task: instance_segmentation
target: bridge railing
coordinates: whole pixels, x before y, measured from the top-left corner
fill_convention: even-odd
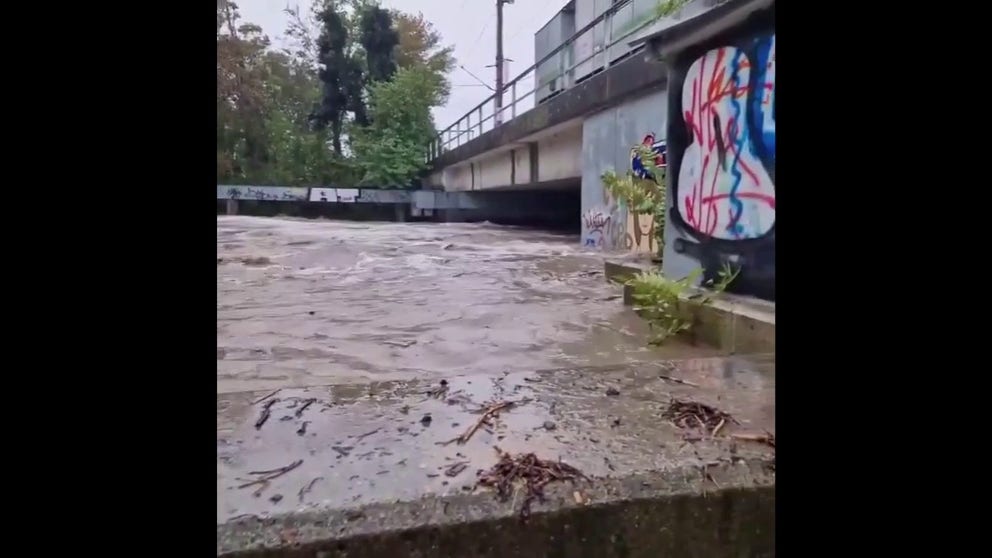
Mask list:
[[[644,49],[643,44],[631,49],[628,44],[635,35],[657,19],[659,0],[626,0],[613,5],[515,78],[504,85],[502,110],[496,111],[496,93],[487,98],[447,128],[441,131],[429,145],[426,155],[428,163],[445,152],[465,144],[491,130],[514,119],[596,73],[623,59]]]

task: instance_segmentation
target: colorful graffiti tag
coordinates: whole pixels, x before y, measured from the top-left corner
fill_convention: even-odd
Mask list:
[[[688,69],[675,68],[682,77],[681,87],[672,93],[680,94],[680,104],[670,101],[670,109],[680,113],[671,115],[669,139],[672,150],[680,150],[681,156],[673,160],[672,205],[670,220],[681,236],[673,240],[675,252],[691,256],[702,263],[706,278],[711,279],[725,263],[734,262],[742,269],[735,290],[774,299],[775,159],[775,34],[751,34],[738,41],[708,51],[689,61]]]
[[[667,166],[667,145],[665,139],[657,140],[655,134],[650,133],[646,135],[642,141],[642,146],[651,148],[655,156],[654,163],[656,167],[663,168]],[[631,148],[631,170],[636,177],[644,179],[652,179],[653,177],[650,171],[644,165],[636,148]]]
[[[628,209],[625,244],[627,250],[632,252],[655,255],[657,251],[654,216],[647,214],[639,214]],[[654,167],[663,169],[667,167],[667,142],[663,139],[658,139],[655,133],[647,133],[641,142],[641,146],[650,148],[654,155]],[[631,149],[631,171],[634,176],[643,179],[654,179],[652,172],[645,166],[641,158],[639,150],[635,147]]]

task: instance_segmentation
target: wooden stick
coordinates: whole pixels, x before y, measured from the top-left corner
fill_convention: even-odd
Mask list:
[[[252,404],[257,404],[275,395],[280,391],[281,391],[281,388],[280,388],[254,401]]]
[[[485,409],[479,419],[460,436],[456,439],[460,445],[466,443],[483,424],[492,416],[502,410],[515,404],[517,402],[509,401],[503,401],[492,405]]]
[[[718,424],[713,430],[711,436],[716,437],[719,432],[724,426],[726,422],[726,420],[722,418]]]
[[[775,447],[775,440],[773,435],[769,434],[759,434],[741,433],[739,434],[731,434],[731,438],[744,441],[752,441],[766,444]]]
[[[663,375],[659,375],[659,378],[681,384],[687,385],[687,386],[699,388],[700,386],[692,382],[669,376]]]

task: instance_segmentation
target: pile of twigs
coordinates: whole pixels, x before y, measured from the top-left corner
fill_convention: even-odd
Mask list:
[[[715,434],[727,421],[738,422],[729,414],[699,402],[673,399],[662,416],[670,421],[676,426],[684,429],[699,428]]]
[[[514,492],[513,483],[522,483],[526,492],[520,512],[521,519],[525,521],[530,515],[531,503],[536,499],[544,501],[543,489],[549,483],[555,481],[575,481],[579,479],[589,480],[584,474],[574,467],[561,462],[541,460],[534,453],[520,454],[514,457],[507,453],[501,452],[499,461],[490,470],[479,473],[478,484],[496,489],[500,501],[507,501]]]

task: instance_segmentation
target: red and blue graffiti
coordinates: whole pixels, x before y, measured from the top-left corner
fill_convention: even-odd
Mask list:
[[[667,163],[667,145],[665,139],[656,140],[655,133],[649,133],[643,138],[642,145],[651,149],[655,155],[654,160],[655,167],[662,168],[666,167]],[[652,173],[644,166],[637,149],[631,149],[631,170],[636,177],[644,179],[654,179]]]
[[[669,220],[674,229],[671,239],[674,252],[696,259],[702,264],[705,280],[715,280],[717,272],[728,262],[741,270],[731,290],[774,300],[776,197],[775,168],[775,37],[773,16],[769,13],[753,20],[736,31],[689,50],[674,65],[670,92],[668,141],[672,146],[670,180],[671,206]],[[674,259],[669,266],[676,275],[687,270],[671,268],[676,264]]]

